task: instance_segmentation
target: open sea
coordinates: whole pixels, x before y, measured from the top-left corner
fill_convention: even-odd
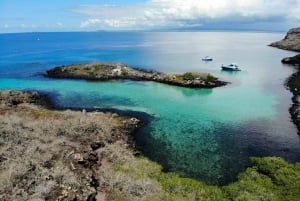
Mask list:
[[[291,121],[289,110],[292,95],[284,86],[285,80],[295,71],[292,67],[280,64],[281,58],[294,55],[294,53],[273,48],[267,45],[284,37],[285,33],[243,32],[83,32],[73,33],[32,33],[0,34],[0,89],[35,90],[49,94],[53,102],[60,107],[73,108],[110,109],[136,115],[146,119],[148,123],[136,133],[136,141],[145,156],[161,164],[168,171],[174,171],[183,176],[199,179],[209,184],[222,185],[235,180],[238,173],[244,170],[249,164],[249,156],[280,156],[291,162],[299,160],[300,148],[300,138],[294,125]],[[212,89],[190,89],[151,82],[124,81],[92,82],[80,80],[52,79],[43,77],[43,72],[56,66],[94,61],[113,62],[122,62],[130,66],[170,73],[183,73],[189,71],[209,72],[223,80],[231,82],[228,86]],[[243,71],[237,72],[225,72],[220,70],[220,65],[236,62]],[[200,60],[207,55],[213,57],[213,62],[204,62]]]

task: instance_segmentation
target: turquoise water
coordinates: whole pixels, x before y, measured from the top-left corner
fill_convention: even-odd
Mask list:
[[[293,53],[269,47],[266,45],[282,38],[284,33],[221,32],[211,32],[121,33],[51,33],[5,34],[0,35],[0,89],[38,90],[49,94],[56,105],[61,107],[84,108],[107,108],[128,111],[135,115],[136,111],[152,115],[147,125],[138,131],[136,141],[146,156],[162,164],[166,170],[176,171],[182,175],[199,179],[211,184],[223,184],[234,180],[238,172],[247,167],[249,156],[281,156],[290,161],[296,161],[300,152],[300,140],[295,127],[291,122],[288,110],[291,104],[291,93],[283,87],[284,80],[295,70],[281,64],[280,59]],[[62,80],[43,78],[42,72],[57,65],[86,62],[97,61],[124,62],[131,66],[167,72],[179,72],[194,71],[209,72],[232,83],[225,87],[210,89],[188,89],[150,82],[119,81],[105,82],[93,82],[74,80]],[[230,73],[220,71],[220,65],[232,62],[238,62],[244,71]],[[215,60],[207,63],[200,59],[208,54]]]

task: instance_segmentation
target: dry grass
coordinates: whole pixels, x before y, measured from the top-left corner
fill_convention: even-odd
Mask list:
[[[100,113],[86,113],[70,111],[59,112],[57,111],[51,111],[29,104],[19,104],[21,105],[10,107],[1,105],[0,110],[1,117],[0,120],[0,153],[1,157],[0,166],[0,200],[28,200],[36,198],[46,199],[48,200],[77,198],[77,200],[86,200],[88,196],[96,192],[97,185],[93,184],[94,169],[99,168],[101,162],[97,153],[92,150],[92,143],[99,143],[99,147],[114,143],[119,140],[126,140],[127,136],[122,134],[121,130],[124,122],[116,115]]]
[[[129,150],[127,146],[123,143],[119,141],[118,143],[112,144],[108,146],[104,149],[99,150],[104,160],[102,162],[102,168],[98,170],[98,174],[101,182],[99,185],[106,189],[106,199],[112,201],[119,201],[128,200],[132,201],[147,200],[162,200],[162,190],[159,182],[154,178],[150,175],[161,172],[161,167],[146,159],[140,158],[135,158],[133,150]]]

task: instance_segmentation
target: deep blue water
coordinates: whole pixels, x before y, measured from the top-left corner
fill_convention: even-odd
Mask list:
[[[282,38],[285,33],[225,32],[87,32],[85,33],[40,33],[0,34],[0,89],[38,90],[50,94],[53,101],[57,106],[79,108],[107,108],[128,111],[146,113],[152,117],[147,125],[138,131],[136,139],[145,155],[163,165],[166,170],[178,172],[182,175],[199,179],[211,184],[223,184],[234,180],[238,172],[244,170],[249,164],[249,156],[280,156],[290,161],[296,161],[300,152],[300,141],[296,128],[291,121],[288,110],[291,104],[291,93],[282,85],[287,78],[295,70],[280,63],[281,58],[293,55],[293,53],[266,46]],[[166,72],[181,72],[193,71],[208,72],[232,83],[227,86],[213,89],[189,89],[150,82],[119,81],[103,82],[92,82],[76,80],[63,80],[45,78],[41,74],[46,70],[56,66],[93,61],[122,62],[130,66]],[[236,62],[241,66],[242,71],[230,73],[220,71],[220,65]],[[207,55],[214,57],[213,62],[204,62],[200,59]]]

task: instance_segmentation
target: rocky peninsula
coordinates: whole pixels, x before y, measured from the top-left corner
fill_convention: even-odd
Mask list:
[[[290,109],[290,111],[292,118],[293,122],[294,122],[298,129],[298,134],[300,134],[300,70],[300,54],[298,54],[292,57],[283,58],[281,61],[282,63],[287,64],[293,65],[297,70],[297,72],[287,79],[286,84],[287,86],[293,94],[293,104]],[[300,27],[296,28],[290,29],[283,40],[270,44],[270,46],[276,47],[281,49],[294,51],[299,52],[300,52]]]
[[[217,78],[208,73],[197,73],[189,72],[182,74],[167,74],[158,72],[150,71],[143,70],[129,67],[124,64],[116,63],[90,63],[86,64],[76,64],[65,66],[59,66],[45,72],[44,76],[55,78],[81,79],[97,81],[118,80],[123,80],[128,79],[138,81],[152,81],[166,84],[179,86],[191,88],[212,88],[222,86],[227,84],[227,82],[221,81]]]

